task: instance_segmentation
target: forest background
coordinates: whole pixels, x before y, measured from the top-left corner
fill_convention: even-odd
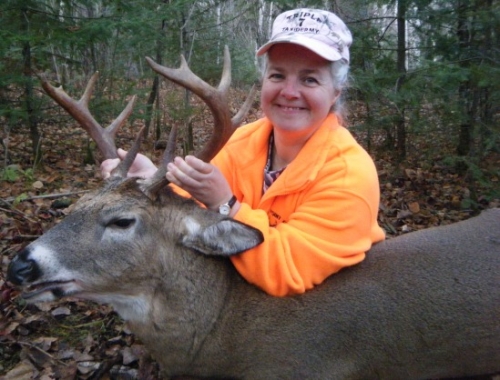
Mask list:
[[[48,337],[61,336],[61,324],[90,324],[94,330],[82,329],[77,336],[67,337],[64,343],[80,353],[92,354],[97,363],[95,369],[84,370],[74,356],[65,359],[79,377],[94,376],[115,360],[108,347],[118,345],[121,359],[134,342],[108,310],[101,307],[85,312],[85,322],[72,320],[84,306],[77,302],[41,311],[26,308],[16,300],[17,293],[5,285],[5,268],[15,252],[62,218],[81,193],[99,186],[98,154],[83,130],[42,91],[38,75],[42,74],[76,98],[80,97],[90,76],[98,70],[99,77],[90,108],[96,119],[106,127],[121,111],[131,95],[139,96],[134,111],[119,137],[116,145],[127,148],[142,125],[148,130],[142,151],[156,160],[162,153],[157,149],[173,125],[181,127],[179,154],[189,152],[204,142],[211,129],[211,115],[196,97],[154,74],[145,61],[146,55],[169,67],[177,67],[183,54],[196,74],[213,85],[220,79],[224,45],[231,51],[233,84],[230,107],[238,109],[252,85],[259,82],[259,67],[254,50],[269,38],[273,18],[282,11],[298,7],[324,8],[340,15],[355,36],[351,51],[351,84],[344,97],[348,127],[374,159],[380,174],[382,198],[379,221],[389,236],[464,219],[487,207],[500,207],[500,2],[496,0],[332,0],[328,1],[152,0],[3,0],[0,5],[0,228],[2,267],[0,278],[3,320],[0,325],[0,375],[31,366],[34,359],[25,359],[31,351],[48,353],[37,367],[53,372],[64,368],[49,359],[62,350],[61,340]],[[254,120],[260,115],[258,95],[246,121]]]
[[[189,95],[160,80],[144,62],[147,55],[168,66],[178,66],[180,53],[184,55],[195,73],[209,82],[216,83],[220,74],[224,45],[229,46],[232,57],[233,88],[244,92],[259,79],[258,63],[254,55],[256,48],[269,38],[272,20],[281,11],[300,6],[328,9],[335,12],[344,19],[353,33],[355,41],[351,49],[352,85],[345,95],[348,111],[348,124],[360,141],[376,159],[379,153],[387,154],[398,163],[414,159],[422,160],[412,167],[422,169],[439,162],[467,178],[470,192],[463,207],[476,207],[478,200],[498,198],[498,169],[486,159],[499,150],[500,66],[500,4],[493,0],[453,0],[304,1],[174,0],[153,1],[101,0],[23,1],[5,0],[0,7],[0,121],[2,140],[0,178],[11,181],[26,173],[32,177],[37,170],[43,168],[50,150],[46,143],[49,135],[47,124],[62,131],[74,126],[65,113],[56,109],[52,100],[43,94],[37,75],[42,73],[78,97],[90,76],[98,70],[100,77],[91,107],[96,119],[105,124],[116,117],[126,99],[136,93],[140,98],[130,121],[130,125],[145,124],[151,140],[162,139],[174,123],[187,125],[204,121]],[[19,141],[15,136],[21,136],[22,148],[32,156],[18,159],[13,154]],[[197,141],[196,137],[183,145],[189,151]],[[88,147],[82,162],[92,163]]]

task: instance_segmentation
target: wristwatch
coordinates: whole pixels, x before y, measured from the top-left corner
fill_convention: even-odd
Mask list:
[[[237,200],[237,198],[233,195],[228,202],[225,203],[219,206],[219,212],[221,215],[228,216],[230,213],[232,208],[236,202]]]

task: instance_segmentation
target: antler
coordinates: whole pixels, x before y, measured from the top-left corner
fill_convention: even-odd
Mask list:
[[[98,147],[105,159],[112,158],[118,158],[117,151],[114,140],[118,130],[125,122],[132,112],[136,97],[137,96],[133,96],[125,108],[115,120],[107,128],[102,128],[89,111],[88,104],[96,81],[98,76],[98,71],[92,75],[87,85],[83,95],[78,101],[72,98],[63,90],[62,86],[56,87],[52,86],[44,76],[40,75],[42,86],[46,93],[71,115],[87,132],[96,143]]]
[[[208,142],[196,156],[207,162],[211,160],[224,145],[250,109],[257,87],[252,87],[246,100],[236,115],[231,119],[227,96],[231,80],[231,66],[229,50],[226,45],[224,53],[223,71],[220,83],[217,89],[211,86],[201,79],[190,70],[185,59],[181,54],[181,66],[177,69],[169,68],[158,64],[150,58],[145,58],[154,71],[198,95],[209,106],[214,119],[214,130]],[[83,127],[96,143],[104,158],[118,158],[114,141],[116,133],[132,112],[136,97],[132,98],[118,117],[107,128],[102,128],[89,111],[88,104],[98,73],[96,72],[89,81],[82,97],[77,101],[69,96],[61,87],[54,87],[42,76],[40,77],[44,90],[76,120]],[[167,164],[173,160],[175,152],[175,141],[176,129],[171,131],[168,145],[159,168],[153,177],[143,182],[143,189],[148,195],[153,196],[168,183],[165,176]],[[127,156],[113,172],[113,175],[125,177],[138,151],[144,128],[142,129]]]
[[[191,91],[202,99],[210,109],[214,118],[213,132],[209,140],[200,152],[196,152],[195,156],[206,162],[210,161],[220,150],[240,124],[250,108],[256,91],[256,86],[252,87],[248,96],[244,103],[236,115],[231,120],[228,97],[228,92],[231,81],[231,62],[229,50],[225,45],[223,70],[220,82],[217,89],[205,82],[191,71],[183,55],[181,55],[181,64],[179,68],[175,69],[166,67],[156,63],[156,62],[147,56],[146,59],[151,68],[162,76],[183,87]],[[153,193],[169,182],[165,179],[166,170],[166,165],[174,158],[174,151],[167,148],[162,163],[152,179],[148,192]],[[174,150],[176,145],[171,143],[171,138],[169,144]]]
[[[217,89],[213,87],[201,79],[191,71],[183,55],[181,55],[181,63],[180,68],[176,69],[169,68],[158,64],[150,58],[146,57],[148,63],[154,71],[175,83],[191,91],[198,96],[207,104],[211,111],[214,119],[214,129],[210,139],[200,152],[194,154],[199,158],[206,162],[210,161],[225,144],[250,108],[255,91],[255,87],[253,87],[247,99],[236,116],[231,119],[231,113],[229,108],[228,93],[231,81],[231,61],[228,47],[225,45],[223,70],[221,80]]]

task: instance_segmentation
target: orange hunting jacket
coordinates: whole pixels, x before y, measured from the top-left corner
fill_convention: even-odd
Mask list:
[[[246,280],[274,296],[283,296],[305,292],[341,269],[361,262],[373,243],[383,240],[386,235],[377,223],[380,194],[378,178],[375,166],[370,156],[355,140],[348,130],[339,124],[336,115],[330,114],[321,126],[307,142],[297,156],[263,195],[262,191],[269,138],[272,128],[270,121],[265,118],[238,128],[226,145],[212,161],[224,174],[242,207],[233,218],[258,229],[264,234],[264,242],[258,246],[231,258],[235,267]]]

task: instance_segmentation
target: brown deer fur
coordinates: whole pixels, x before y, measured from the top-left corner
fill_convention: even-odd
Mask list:
[[[12,261],[8,274],[9,281],[25,287],[27,300],[34,302],[54,299],[68,295],[113,305],[162,366],[166,378],[181,376],[245,379],[423,379],[477,375],[500,372],[500,209],[489,210],[478,217],[452,225],[411,233],[379,243],[369,252],[365,261],[330,277],[325,283],[302,295],[285,298],[274,298],[245,282],[237,273],[226,256],[245,250],[261,241],[260,232],[207,210],[166,190],[154,201],[143,194],[134,180],[113,179],[101,190],[82,199],[68,217],[29,246]]]

